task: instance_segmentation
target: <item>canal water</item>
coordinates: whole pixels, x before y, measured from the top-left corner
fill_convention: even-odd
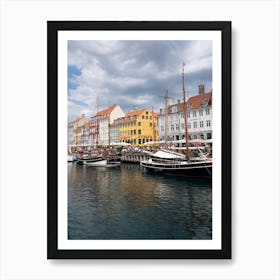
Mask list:
[[[203,180],[171,177],[158,174],[151,174],[137,164],[122,164],[116,167],[99,167],[81,166],[74,163],[68,163],[68,239],[78,240],[111,239],[117,240],[126,239],[212,239],[212,189],[210,180]]]

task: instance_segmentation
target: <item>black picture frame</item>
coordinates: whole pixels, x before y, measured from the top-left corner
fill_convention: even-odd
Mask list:
[[[231,21],[211,21],[159,22],[121,21],[117,22],[109,21],[47,21],[47,28],[47,111],[47,129],[48,155],[47,172],[48,176],[47,203],[47,258],[50,259],[231,259],[231,145]],[[152,30],[170,31],[181,30],[192,30],[196,31],[205,30],[216,30],[221,31],[222,73],[222,98],[221,102],[222,106],[222,118],[221,177],[222,186],[221,199],[222,203],[221,208],[222,215],[221,240],[222,245],[220,250],[213,250],[209,249],[201,250],[164,250],[82,250],[78,249],[62,250],[58,249],[58,143],[57,145],[58,137],[58,31],[74,31],[93,30],[142,30],[148,32]]]

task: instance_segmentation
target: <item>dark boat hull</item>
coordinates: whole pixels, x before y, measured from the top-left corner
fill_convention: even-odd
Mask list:
[[[187,164],[176,163],[172,164],[165,164],[155,163],[147,161],[143,161],[139,164],[144,167],[150,172],[161,173],[167,175],[181,176],[185,177],[194,178],[204,178],[211,179],[212,177],[212,162],[187,163]]]

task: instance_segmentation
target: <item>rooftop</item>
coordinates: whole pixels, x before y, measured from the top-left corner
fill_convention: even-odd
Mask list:
[[[98,112],[97,115],[98,116],[103,116],[111,113],[117,106],[118,105],[114,105],[104,110]]]

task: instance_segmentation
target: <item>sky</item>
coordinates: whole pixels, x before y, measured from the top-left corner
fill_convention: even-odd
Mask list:
[[[183,101],[182,80],[182,66],[185,62],[184,73],[185,87],[187,98],[198,94],[198,84],[204,84],[206,93],[212,89],[212,42],[208,40],[185,41],[181,40],[164,41],[126,40],[119,41],[83,40],[69,40],[68,45],[68,120],[72,121],[84,114],[88,117],[95,116],[96,112],[118,103],[124,113],[132,111],[135,105],[140,109],[147,108],[159,112],[159,108],[164,108],[164,99],[165,91],[168,90],[168,104],[175,104],[179,99]]]

